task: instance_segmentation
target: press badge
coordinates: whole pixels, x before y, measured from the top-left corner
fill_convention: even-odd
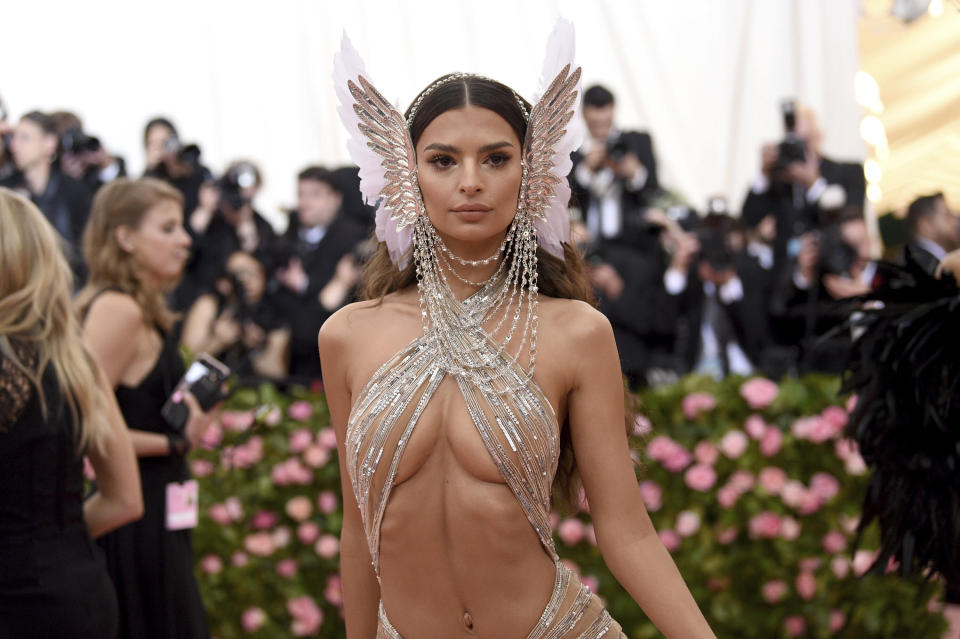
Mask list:
[[[198,482],[194,480],[189,480],[182,483],[171,483],[166,485],[166,529],[171,530],[180,530],[197,527],[198,521]]]

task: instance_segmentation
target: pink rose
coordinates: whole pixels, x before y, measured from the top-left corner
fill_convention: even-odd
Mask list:
[[[223,565],[221,558],[216,555],[208,554],[201,559],[201,568],[204,573],[213,575],[221,572]]]
[[[767,457],[772,457],[778,453],[782,445],[783,435],[779,428],[775,426],[768,426],[761,439],[759,445],[761,454]]]
[[[846,622],[846,616],[842,611],[835,609],[829,613],[828,623],[829,631],[835,633],[842,629]]]
[[[234,467],[243,469],[252,467],[258,463],[263,459],[264,452],[263,439],[259,436],[252,436],[246,444],[236,447],[232,452],[232,462]]]
[[[334,606],[339,607],[342,605],[342,589],[340,576],[337,574],[328,576],[324,590],[324,597],[327,602]]]
[[[852,414],[854,411],[858,402],[858,397],[855,393],[846,400],[844,407],[848,414]]]
[[[251,521],[251,527],[255,530],[263,530],[271,528],[276,525],[279,516],[275,513],[270,511],[258,511],[253,517]]]
[[[840,439],[835,442],[834,448],[836,456],[842,461],[845,461],[852,453],[856,451],[856,445],[854,441],[849,439]]]
[[[808,601],[813,598],[816,593],[817,584],[814,575],[809,572],[801,572],[797,577],[795,581],[795,587],[798,594],[803,600]]]
[[[260,608],[255,606],[247,609],[242,613],[241,620],[242,626],[245,631],[249,633],[255,632],[261,628],[267,619],[266,613]]]
[[[302,544],[307,545],[314,543],[320,534],[320,527],[314,522],[307,521],[299,525],[297,531],[297,536]]]
[[[285,463],[281,463],[275,465],[271,470],[271,479],[275,486],[284,486],[291,483]]]
[[[215,465],[211,461],[203,459],[194,459],[191,463],[191,469],[193,476],[200,478],[201,477],[205,477],[211,475],[215,469]],[[95,477],[87,477],[92,481]]]
[[[821,562],[819,557],[813,556],[815,557],[809,557],[802,559],[798,562],[798,567],[800,572],[807,572],[811,573],[815,572],[819,569]]]
[[[242,503],[237,497],[230,497],[223,501],[229,515],[233,521],[237,522],[242,520],[244,516],[244,511]]]
[[[834,425],[822,417],[814,417],[808,433],[808,437],[811,442],[820,444],[828,441],[836,436],[838,432]]]
[[[232,554],[231,559],[231,565],[238,567],[243,567],[249,564],[249,558],[247,554],[241,551],[237,551]]]
[[[763,511],[751,519],[749,523],[750,536],[753,538],[764,538],[771,539],[779,536],[782,528],[782,520],[780,516],[770,511]]]
[[[821,417],[826,421],[831,424],[837,434],[841,433],[846,427],[849,421],[849,416],[846,410],[838,406],[829,406],[821,413]]]
[[[686,395],[682,402],[682,409],[685,417],[689,420],[695,420],[701,413],[713,410],[716,406],[716,400],[712,394],[701,392]]]
[[[326,427],[317,432],[316,439],[317,444],[330,451],[335,450],[337,446],[337,441],[335,432],[332,427]]]
[[[863,474],[868,470],[865,462],[857,450],[855,450],[849,455],[845,461],[845,469],[847,473],[854,476],[858,476]]]
[[[583,575],[580,579],[581,583],[589,588],[593,593],[597,593],[599,589],[599,581],[597,577],[593,575]]]
[[[766,467],[759,472],[758,480],[761,487],[765,492],[771,495],[779,495],[787,479],[786,474],[782,469],[775,467]]]
[[[225,505],[221,503],[215,503],[210,506],[208,512],[211,519],[216,523],[222,526],[230,525],[232,522],[230,515]]]
[[[287,514],[296,521],[301,522],[307,519],[312,512],[312,503],[306,496],[297,496],[288,501],[285,508]]]
[[[672,454],[662,461],[664,468],[671,472],[678,473],[688,466],[692,460],[692,456],[687,450],[682,447],[677,447],[672,453]]]
[[[328,559],[335,557],[339,551],[339,539],[335,536],[328,534],[324,534],[317,541],[314,548],[316,553],[321,557]]]
[[[558,536],[566,546],[573,546],[581,542],[585,536],[585,527],[582,521],[576,518],[567,518],[559,523],[557,530]]]
[[[331,456],[329,450],[319,445],[314,445],[312,444],[303,451],[303,458],[306,464],[313,468],[320,468],[326,465],[330,460]]]
[[[734,526],[727,528],[717,530],[716,537],[718,542],[725,545],[733,542],[737,538],[739,530]]]
[[[795,420],[791,425],[791,433],[799,440],[804,440],[808,439],[811,430],[813,426],[814,421],[818,419],[814,417],[803,417]]]
[[[783,503],[792,508],[798,508],[803,504],[807,491],[801,482],[794,480],[788,480],[784,484],[780,492]]]
[[[840,483],[833,475],[823,472],[815,473],[811,479],[810,490],[825,502],[828,502],[838,495],[840,490]]]
[[[294,636],[310,636],[316,634],[319,630],[323,622],[323,613],[317,606],[314,600],[308,596],[301,596],[289,600],[287,604],[287,609],[293,619],[291,626],[291,631]]]
[[[823,537],[822,546],[827,553],[834,554],[842,552],[846,547],[846,538],[843,533],[834,530],[829,532]]]
[[[278,526],[273,531],[271,535],[272,542],[276,548],[283,548],[289,545],[292,539],[292,534],[290,528],[286,526]]]
[[[714,486],[717,476],[716,472],[712,467],[707,465],[697,464],[689,468],[684,475],[684,479],[687,486],[694,490],[701,492],[705,492]]]
[[[736,488],[739,492],[744,493],[752,489],[755,483],[755,479],[752,473],[746,470],[740,469],[732,474],[728,482],[728,483]]]
[[[831,569],[833,573],[838,579],[845,579],[849,573],[851,566],[850,560],[845,557],[834,557],[831,561]]]
[[[646,416],[638,414],[634,421],[633,434],[639,437],[645,437],[652,432],[652,424]]]
[[[867,572],[876,560],[877,554],[875,551],[857,550],[852,561],[852,567],[856,576],[860,577]]]
[[[244,540],[244,548],[251,554],[263,557],[268,556],[275,551],[275,545],[270,534],[263,532],[258,532],[247,536]]]
[[[680,546],[681,542],[681,538],[675,531],[668,529],[659,531],[658,535],[665,548],[670,552],[676,551]]]
[[[787,584],[781,580],[772,580],[762,585],[762,598],[768,603],[772,604],[777,602],[785,596],[787,592]]]
[[[747,449],[749,442],[747,435],[742,431],[737,428],[726,433],[723,437],[720,443],[720,449],[724,455],[731,459],[736,459],[743,455]]]
[[[844,532],[850,535],[854,534],[859,526],[860,518],[855,516],[854,517],[842,516],[840,519],[841,526]]]
[[[313,408],[309,401],[300,400],[292,403],[288,409],[288,415],[293,419],[299,421],[306,421],[313,415]]]
[[[693,453],[697,462],[704,465],[711,466],[715,463],[719,455],[719,451],[715,445],[706,441],[700,441],[695,447]]]
[[[89,481],[94,481],[96,478],[95,471],[88,457],[84,455],[83,460],[83,474],[85,478]]]
[[[280,424],[282,420],[282,413],[278,406],[271,406],[271,407],[266,414],[263,419],[264,424],[272,428]]]
[[[586,539],[591,546],[595,547],[597,546],[597,542],[595,530],[593,524],[587,524],[585,534]]]
[[[289,558],[285,558],[276,563],[275,569],[276,573],[281,577],[289,579],[296,575],[298,569],[298,565],[295,559]]]
[[[248,429],[254,424],[254,415],[253,411],[223,411],[221,418],[221,423],[225,429],[229,431],[240,432]]]
[[[291,453],[300,453],[313,443],[313,434],[308,428],[301,428],[290,434],[289,441],[289,448]]]
[[[763,418],[759,415],[754,414],[747,418],[744,425],[744,429],[751,438],[755,440],[760,440],[766,431],[767,425]]]
[[[784,626],[789,637],[796,637],[802,635],[805,631],[806,627],[804,618],[799,615],[791,615],[786,618],[784,622]]]
[[[730,509],[735,505],[741,494],[735,487],[728,484],[726,484],[719,489],[717,493],[717,500],[721,507],[725,509]]]
[[[777,384],[768,379],[759,377],[748,380],[740,388],[740,394],[747,403],[750,408],[754,410],[762,410],[771,404],[777,397],[779,390]]]
[[[818,511],[824,503],[820,496],[809,490],[806,490],[804,494],[798,509],[799,513],[803,515],[810,515]]]
[[[655,512],[661,508],[662,504],[662,491],[659,485],[655,482],[651,480],[646,480],[641,482],[639,486],[643,500],[648,511]]]
[[[647,454],[652,460],[661,461],[666,457],[679,445],[668,437],[662,435],[658,435],[651,439],[647,447]]]
[[[589,513],[589,501],[586,494],[585,488],[581,485],[579,488],[577,496],[577,505],[580,512]]]
[[[201,446],[208,450],[213,450],[219,447],[222,440],[223,430],[219,423],[213,422],[205,430],[201,438]]]
[[[325,490],[320,493],[317,500],[318,507],[321,513],[326,514],[330,514],[336,511],[339,505],[338,497],[332,490]]]
[[[788,541],[794,541],[799,537],[801,530],[801,525],[795,518],[787,516],[789,517],[783,517],[781,531],[781,537]]]
[[[676,533],[682,537],[689,537],[697,533],[701,525],[701,517],[695,512],[688,510],[679,512],[676,523]]]

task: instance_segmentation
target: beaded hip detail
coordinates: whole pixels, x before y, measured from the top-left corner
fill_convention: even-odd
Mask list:
[[[373,565],[379,578],[379,539],[382,520],[403,452],[421,415],[446,375],[454,375],[471,418],[493,460],[511,491],[516,496],[545,549],[553,560],[557,560],[549,517],[551,487],[557,467],[559,451],[559,428],[553,408],[540,389],[515,360],[498,348],[480,328],[460,332],[460,338],[469,341],[478,354],[489,357],[497,378],[477,385],[473,375],[448,373],[443,364],[445,360],[437,341],[424,336],[415,339],[378,369],[356,398],[348,422],[346,437],[346,464],[362,517]]]

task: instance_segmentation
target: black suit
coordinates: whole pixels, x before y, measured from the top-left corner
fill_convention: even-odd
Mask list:
[[[803,187],[789,183],[773,181],[765,191],[759,193],[749,190],[742,208],[742,219],[748,224],[754,225],[769,214],[774,214],[777,222],[777,234],[774,246],[775,263],[779,269],[783,267],[789,241],[807,231],[818,229],[826,225],[824,211],[818,201],[809,202]],[[862,166],[858,163],[843,163],[820,157],[820,172],[828,187],[834,185],[842,187],[846,201],[836,208],[854,206],[862,208],[865,195],[865,179]]]
[[[647,171],[647,179],[639,189],[634,188],[625,180],[615,177],[614,182],[619,183],[620,191],[619,207],[621,216],[620,231],[615,239],[623,239],[628,242],[634,234],[644,232],[645,225],[642,219],[642,214],[660,190],[658,181],[656,162],[653,150],[652,140],[649,134],[638,132],[622,132],[614,139],[628,153],[635,155]],[[575,202],[584,213],[584,222],[587,222],[593,206],[598,204],[594,195],[590,192],[589,185],[581,182],[578,177],[578,168],[584,160],[584,154],[577,150],[572,154],[573,168],[570,174],[570,183]]]
[[[367,236],[366,230],[350,218],[339,212],[318,243],[310,243],[303,239],[297,216],[292,216],[288,229],[279,242],[287,256],[299,258],[309,279],[306,290],[299,294],[283,287],[277,292],[277,302],[291,323],[291,346],[290,375],[302,379],[317,379],[322,375],[317,350],[317,335],[322,324],[336,309],[327,309],[319,302],[319,292],[333,279],[339,260],[355,249]]]
[[[915,264],[921,268],[924,272],[931,276],[935,276],[941,262],[940,258],[912,239],[904,247],[904,253],[902,262],[905,264]]]

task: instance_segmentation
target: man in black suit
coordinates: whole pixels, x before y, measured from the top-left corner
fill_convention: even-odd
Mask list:
[[[942,192],[930,195],[922,196],[913,201],[908,208],[906,219],[907,228],[910,239],[905,247],[905,258],[917,264],[931,275],[935,274],[941,262],[947,253],[960,248],[960,221],[956,215],[951,212]]]
[[[366,237],[366,229],[342,212],[344,198],[342,186],[333,172],[313,165],[298,174],[298,206],[280,243],[283,248],[275,278],[281,285],[279,297],[291,322],[291,375],[302,380],[319,378],[321,373],[316,347],[317,334],[325,319],[349,301],[360,276],[360,265],[355,252]]]
[[[642,217],[643,211],[650,206],[659,189],[656,164],[650,134],[619,130],[614,123],[615,103],[613,94],[606,88],[595,84],[584,92],[582,111],[588,132],[582,148],[574,153],[571,186],[575,197],[583,213],[583,221],[593,238],[601,242],[616,241],[630,242],[637,234],[646,232],[647,226]]]
[[[10,143],[12,159],[18,171],[1,181],[0,185],[14,190],[31,199],[65,240],[68,246],[68,260],[80,286],[85,278],[86,269],[83,261],[81,248],[83,231],[89,216],[92,197],[85,185],[62,172],[55,163],[59,142],[54,121],[48,115],[35,110],[24,115],[13,130]]]
[[[807,107],[796,107],[792,102],[784,103],[784,123],[787,135],[785,140],[779,144],[763,145],[761,157],[761,171],[748,192],[742,208],[742,219],[751,226],[771,214],[776,218],[777,233],[774,245],[774,254],[777,270],[783,269],[787,258],[795,258],[799,252],[801,237],[807,232],[820,229],[827,224],[832,213],[851,206],[862,208],[865,194],[865,180],[862,166],[858,163],[841,163],[822,156],[819,151],[822,135],[815,114]]]

